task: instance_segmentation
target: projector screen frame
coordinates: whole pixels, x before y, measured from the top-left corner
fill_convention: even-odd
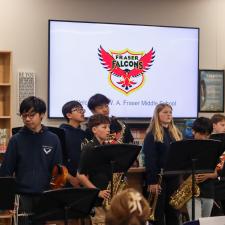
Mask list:
[[[57,116],[50,116],[50,65],[50,36],[50,28],[51,22],[65,22],[91,24],[97,24],[116,25],[120,26],[127,25],[135,26],[152,27],[173,28],[194,29],[196,29],[198,33],[198,51],[197,68],[197,72],[196,76],[197,78],[196,89],[197,93],[196,94],[197,98],[196,107],[196,116],[194,117],[174,117],[172,118],[180,120],[185,119],[193,119],[197,118],[199,111],[199,101],[200,103],[199,94],[199,61],[200,41],[200,28],[198,27],[175,26],[155,25],[149,24],[145,24],[125,23],[117,23],[93,21],[87,21],[71,20],[67,20],[49,19],[48,22],[48,95],[47,100],[48,98],[47,107],[48,107],[47,114],[47,118],[52,120],[57,119],[63,119],[63,115],[59,117]],[[149,118],[153,117],[150,114],[149,117],[117,117],[117,115],[113,115],[120,119],[124,120],[128,123],[135,124],[139,123],[139,122],[143,124],[149,123]],[[86,119],[89,117],[85,117]]]

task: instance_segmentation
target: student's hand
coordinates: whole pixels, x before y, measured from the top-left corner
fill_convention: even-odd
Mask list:
[[[75,176],[71,176],[73,175],[68,174],[67,179],[72,186],[76,188],[80,187],[80,183],[77,177]]]
[[[110,196],[110,191],[108,190],[101,190],[98,195],[98,197],[105,199],[108,199]]]
[[[206,173],[204,174],[199,174],[195,175],[196,181],[196,183],[201,183],[211,178],[212,178],[212,173]]]
[[[151,184],[153,185],[149,185],[148,188],[149,192],[153,194],[160,194],[162,189],[160,185],[158,184]]]

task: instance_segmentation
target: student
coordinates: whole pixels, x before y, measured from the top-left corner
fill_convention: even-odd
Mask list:
[[[94,136],[90,142],[83,146],[82,151],[80,162],[78,169],[77,177],[84,186],[88,188],[99,188],[100,190],[99,194],[99,198],[96,204],[95,211],[95,215],[92,219],[92,225],[101,225],[105,224],[105,211],[102,206],[103,199],[109,198],[110,192],[107,188],[109,182],[111,177],[111,169],[110,165],[102,165],[96,168],[93,168],[92,163],[94,159],[94,152],[93,150],[95,146],[102,145],[107,138],[110,132],[109,125],[110,121],[108,117],[104,115],[100,114],[95,114],[89,118],[88,124],[88,128],[93,132]]]
[[[211,211],[213,206],[214,196],[214,180],[217,176],[216,170],[214,173],[210,173],[198,174],[196,176],[196,182],[198,185],[200,189],[200,196],[196,198],[195,199],[195,218],[196,220],[202,217],[208,217],[211,215]],[[202,117],[198,117],[194,122],[192,127],[194,139],[199,140],[204,140],[209,139],[209,137],[213,129],[212,123],[209,118]],[[189,217],[190,218],[192,218],[192,200],[191,199],[187,202],[187,206]]]
[[[69,101],[63,105],[62,110],[63,116],[67,121],[66,125],[65,123],[60,125],[60,128],[64,129],[65,133],[66,151],[66,160],[65,164],[67,168],[69,173],[68,178],[69,181],[72,186],[77,187],[79,186],[79,183],[76,177],[77,170],[80,158],[81,150],[81,144],[82,142],[85,138],[85,132],[80,128],[80,124],[85,121],[84,115],[85,111],[85,110],[79,102],[75,101]]]
[[[107,116],[109,116],[110,112],[109,106],[110,102],[110,99],[109,99],[105,96],[101,94],[95,94],[89,99],[88,103],[88,107],[93,114],[101,114]],[[118,137],[119,142],[124,143],[132,143],[134,139],[131,133],[130,129],[127,124],[120,120],[117,120],[118,123],[116,125],[115,123],[116,118],[114,117],[113,116],[110,122],[110,129],[112,129],[116,126],[117,128],[116,132],[119,133],[120,131],[120,137]],[[86,132],[89,140],[92,138],[93,134],[87,128]],[[118,124],[119,122],[119,126],[118,128]]]
[[[163,177],[161,185],[158,182],[158,175],[165,165],[166,158],[169,148],[171,142],[181,140],[182,136],[180,132],[174,124],[172,116],[172,109],[171,105],[167,104],[158,104],[154,110],[154,114],[152,118],[149,126],[147,130],[147,134],[144,140],[143,148],[143,152],[145,156],[146,178],[146,182],[148,186],[148,189],[152,195],[158,195],[158,199],[156,207],[155,216],[155,220],[152,224],[161,225],[178,225],[179,221],[178,216],[179,216],[178,211],[174,209],[169,205],[169,201],[170,197],[174,191],[178,188],[179,183],[177,177]]]
[[[221,114],[215,114],[211,117],[211,121],[213,125],[213,133],[225,133],[225,116]]]
[[[218,164],[217,168],[218,176],[219,176],[215,183],[215,199],[220,206],[221,204],[222,211],[224,212],[222,212],[225,216],[225,181],[220,177],[224,178],[225,176],[225,169],[224,165],[225,157],[225,151],[221,157],[221,162]],[[220,134],[225,133],[225,116],[222,114],[215,114],[211,117],[211,121],[213,124],[213,134]],[[223,147],[225,147],[225,135],[222,135],[217,137],[217,138],[223,142]],[[216,208],[214,206],[214,208],[216,212]],[[210,138],[216,138],[214,137],[216,136],[212,137]]]
[[[121,192],[113,197],[109,211],[107,211],[106,216],[106,225],[146,225],[147,223],[150,212],[150,209],[148,203],[144,197],[137,191],[134,189],[130,188]]]
[[[16,183],[16,190],[19,195],[20,193],[19,212],[32,213],[34,205],[39,199],[38,194],[50,188],[51,173],[54,165],[62,162],[61,149],[60,141],[56,135],[49,131],[45,126],[41,124],[46,111],[46,105],[44,101],[36,97],[32,96],[23,100],[20,106],[20,115],[25,126],[16,134],[11,137],[0,169],[0,176],[11,176],[15,175]],[[27,223],[24,221],[19,221],[19,224],[28,224],[28,219],[25,219]]]

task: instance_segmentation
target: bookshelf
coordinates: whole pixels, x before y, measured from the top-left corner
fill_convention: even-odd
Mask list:
[[[11,66],[12,56],[11,52],[7,51],[0,51],[0,153],[4,153],[6,149],[6,148],[10,134],[11,128],[11,81]]]

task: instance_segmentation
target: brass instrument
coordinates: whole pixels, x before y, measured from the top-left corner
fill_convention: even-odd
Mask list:
[[[128,187],[128,185],[125,175],[124,177],[124,173],[113,173],[113,188],[110,198],[106,199],[104,199],[103,204],[102,203],[104,209],[108,210],[110,207],[111,201],[113,196],[120,192]],[[110,181],[107,187],[107,190],[111,191],[111,183]]]
[[[217,164],[216,169],[217,172],[222,170],[224,166],[225,160],[225,152],[223,152],[223,153],[220,157],[220,162]]]
[[[116,129],[111,130],[111,132],[108,137],[106,141],[106,143],[113,144],[123,144],[123,141],[125,133],[126,126],[123,122],[119,120],[114,117],[112,117],[111,120],[111,124],[115,124],[113,125],[116,126]]]
[[[150,209],[150,213],[148,219],[148,220],[153,221],[155,220],[155,211],[158,199],[159,193],[149,193],[148,200],[149,205]],[[162,174],[163,172],[161,168],[161,171],[159,175],[158,185],[161,186],[162,180]]]
[[[116,140],[118,141],[116,142],[120,144],[123,143],[123,139],[125,134],[126,125],[122,122],[118,120],[118,123],[121,125],[122,129],[120,132],[120,137]]]
[[[192,198],[192,175],[190,175],[180,186],[173,194],[170,198],[170,200],[169,204],[176,209],[181,209],[184,205],[186,203]],[[200,190],[199,186],[195,183],[194,189],[195,191],[194,196],[197,197],[200,195]]]

